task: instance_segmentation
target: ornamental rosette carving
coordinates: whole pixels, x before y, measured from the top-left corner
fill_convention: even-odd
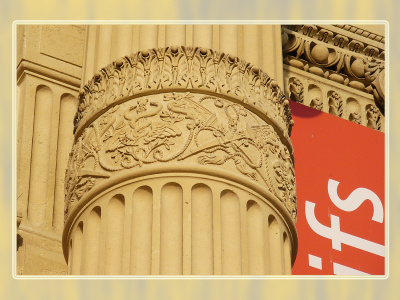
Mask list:
[[[271,78],[257,67],[231,55],[200,47],[173,46],[162,48],[145,50],[121,58],[100,70],[82,89],[79,96],[80,102],[75,120],[75,131],[80,129],[94,115],[101,112],[109,106],[117,104],[131,97],[157,90],[186,91],[204,91],[232,98],[266,115],[277,122],[279,129],[289,138],[293,122],[289,107],[284,105],[286,98],[275,80]]]
[[[138,170],[146,165],[175,163],[179,162],[190,165],[210,166],[214,167],[223,166],[223,168],[264,186],[282,202],[294,220],[296,219],[296,188],[292,150],[290,145],[283,143],[282,135],[278,134],[276,126],[268,123],[258,115],[239,103],[219,97],[202,93],[182,92],[166,92],[135,97],[111,107],[86,127],[77,136],[70,157],[66,178],[66,201],[65,212],[67,217],[82,195],[96,185],[121,172]],[[193,82],[197,80],[207,84],[206,78],[188,76]],[[288,114],[286,101],[280,110],[280,115]],[[178,73],[168,78],[174,81]],[[231,89],[239,88],[232,84]],[[270,110],[275,107],[271,104]]]

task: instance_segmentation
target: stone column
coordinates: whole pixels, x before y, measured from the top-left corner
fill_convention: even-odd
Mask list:
[[[297,250],[296,220],[296,192],[290,131],[293,124],[288,104],[277,82],[258,67],[230,54],[199,46],[169,45],[169,40],[193,41],[210,45],[216,37],[198,38],[201,32],[213,35],[216,31],[209,27],[190,29],[191,38],[183,25],[152,29],[163,33],[166,47],[142,50],[118,59],[99,70],[81,91],[79,108],[75,121],[75,142],[70,156],[66,179],[66,219],[63,237],[64,254],[68,262],[70,274],[175,275],[235,275],[290,274]],[[261,52],[245,50],[249,58],[260,60]],[[256,36],[262,33],[262,28],[252,27],[248,30]],[[220,36],[221,46],[231,50],[226,38]],[[140,33],[151,30],[149,26],[130,31]],[[233,31],[224,27],[218,34]],[[132,39],[144,44],[142,37]]]

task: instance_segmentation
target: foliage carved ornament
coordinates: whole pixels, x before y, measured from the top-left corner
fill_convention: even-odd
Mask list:
[[[281,140],[274,127],[238,103],[214,96],[188,92],[171,92],[138,97],[113,106],[90,124],[77,138],[71,153],[66,178],[66,201],[65,212],[67,216],[82,196],[95,185],[119,172],[138,169],[145,165],[178,162],[216,167],[221,166],[225,169],[247,178],[265,187],[282,202],[294,220],[296,219],[296,190],[292,152]]]
[[[281,89],[275,80],[271,78],[257,67],[243,60],[231,55],[205,48],[185,46],[173,46],[162,48],[145,50],[123,57],[103,68],[84,86],[79,95],[80,102],[75,120],[75,131],[79,130],[94,115],[99,113],[108,107],[124,101],[128,98],[155,91],[203,91],[232,98],[266,115],[277,124],[284,136],[289,137],[293,123],[289,106]]]

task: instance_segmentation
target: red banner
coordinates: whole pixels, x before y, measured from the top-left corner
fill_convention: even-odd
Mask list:
[[[384,197],[385,183],[385,159],[384,152],[385,142],[383,133],[290,101],[290,105],[295,123],[291,136],[295,154],[295,169],[297,185],[298,214],[297,227],[299,242],[298,252],[293,271],[293,275],[385,275]]]

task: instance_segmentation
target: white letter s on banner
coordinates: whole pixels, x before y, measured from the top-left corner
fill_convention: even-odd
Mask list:
[[[374,210],[373,213],[372,220],[378,222],[383,223],[383,214],[384,216],[383,207],[380,198],[376,194],[370,190],[365,188],[357,188],[349,195],[347,199],[343,200],[339,198],[337,194],[337,189],[340,182],[330,179],[329,178],[328,185],[328,193],[331,200],[337,207],[344,211],[353,211],[357,209],[364,201],[369,200],[372,202]]]

